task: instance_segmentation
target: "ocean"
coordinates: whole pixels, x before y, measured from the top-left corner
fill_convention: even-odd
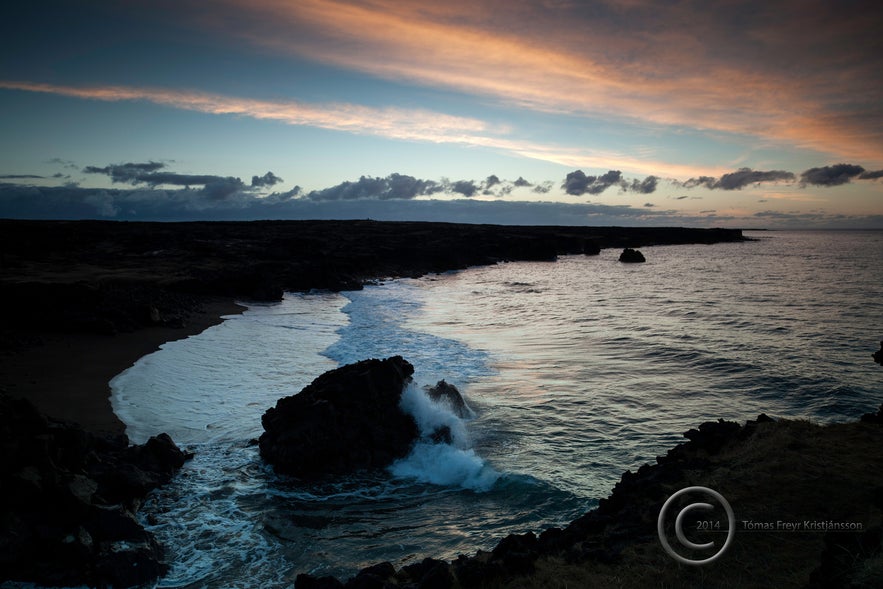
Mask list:
[[[447,559],[492,547],[505,535],[565,525],[606,497],[624,470],[637,468],[683,440],[681,433],[706,421],[721,418],[743,422],[763,412],[773,417],[804,418],[821,423],[852,420],[883,402],[882,371],[871,358],[883,335],[883,231],[745,232],[757,241],[730,244],[645,247],[645,264],[620,264],[617,250],[604,250],[600,256],[563,256],[556,262],[507,263],[414,279],[389,280],[355,292],[288,294],[281,303],[257,304],[198,335],[167,344],[112,380],[112,405],[134,443],[163,431],[196,455],[168,486],[151,494],[140,513],[146,525],[166,548],[171,570],[158,587],[289,587],[298,573],[348,577],[364,566],[387,560],[400,567],[430,557]],[[277,476],[261,460],[253,440],[261,434],[260,416],[282,396],[294,394],[327,369],[364,359],[399,354],[415,365],[414,382],[403,396],[403,405],[425,428],[441,421],[452,426],[451,445],[420,445],[385,471],[337,478],[313,484]],[[428,401],[421,388],[442,379],[459,387],[474,415],[461,420]]]

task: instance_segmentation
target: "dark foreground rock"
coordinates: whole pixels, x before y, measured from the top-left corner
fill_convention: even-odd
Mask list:
[[[323,587],[498,587],[609,586],[632,587],[659,586],[709,587],[883,587],[883,530],[878,523],[883,512],[883,486],[875,465],[883,431],[876,421],[821,426],[799,421],[775,421],[765,415],[741,425],[723,420],[705,423],[684,433],[688,440],[634,472],[626,471],[608,498],[564,528],[550,528],[540,533],[512,534],[501,540],[492,551],[460,556],[451,563],[429,559],[395,570],[388,562],[365,569],[345,583],[302,575],[296,581],[296,588]],[[656,523],[663,504],[675,492],[692,485],[706,485],[724,494],[736,512],[736,542],[713,566],[685,567],[661,550]],[[829,520],[859,523],[862,528],[851,532],[803,530],[801,534],[745,533],[740,526],[746,522]]]
[[[883,341],[881,341],[881,349],[873,353],[872,356],[875,362],[879,364],[883,365]]]
[[[644,255],[638,250],[630,248],[625,248],[619,257],[619,261],[625,263],[642,263],[646,261]]]
[[[74,425],[55,421],[43,416],[26,400],[13,400],[0,393],[0,486],[4,497],[0,508],[0,578],[59,586],[101,586],[128,587],[150,583],[166,571],[161,548],[134,515],[148,491],[168,482],[187,457],[164,433],[139,446],[129,446],[125,436],[102,437],[91,434]]]
[[[305,478],[314,478],[329,474],[384,467],[407,454],[418,435],[418,429],[414,419],[399,407],[402,392],[414,371],[414,367],[399,355],[384,360],[372,359],[344,366],[321,375],[298,394],[281,399],[262,416],[264,431],[259,440],[261,456],[279,472]]]

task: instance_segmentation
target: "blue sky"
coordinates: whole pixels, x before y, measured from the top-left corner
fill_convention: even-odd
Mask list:
[[[883,7],[877,2],[633,0],[464,2],[283,0],[158,1],[33,2],[10,8],[0,27],[0,217],[137,219],[359,217],[518,223],[696,225],[755,227],[883,227]]]

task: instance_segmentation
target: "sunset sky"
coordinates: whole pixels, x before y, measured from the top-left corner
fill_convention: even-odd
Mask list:
[[[568,0],[445,1],[217,0],[46,2],[36,0],[4,8],[0,34],[0,217],[136,219],[370,218],[549,224],[691,225],[753,227],[883,227],[883,3],[878,1]]]

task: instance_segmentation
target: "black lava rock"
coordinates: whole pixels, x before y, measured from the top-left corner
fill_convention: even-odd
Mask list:
[[[0,486],[4,498],[0,506],[0,578],[56,586],[80,585],[126,587],[146,585],[154,581],[167,570],[161,547],[137,520],[135,513],[147,492],[168,482],[187,457],[165,434],[152,438],[144,446],[129,446],[126,436],[102,437],[85,431],[78,426],[48,419],[26,400],[16,400],[0,394]]]
[[[305,478],[314,478],[364,469],[381,468],[407,454],[419,433],[413,417],[403,412],[399,405],[403,389],[413,373],[413,366],[399,355],[384,360],[372,359],[344,366],[323,374],[297,394],[280,400],[262,416],[264,431],[259,440],[261,456],[279,472]]]
[[[625,263],[642,263],[646,261],[646,260],[642,253],[638,250],[630,248],[625,248],[619,257],[619,261]]]
[[[426,392],[434,402],[446,404],[458,417],[469,417],[469,411],[461,394],[455,386],[448,384],[445,380],[441,380],[433,387],[425,387]]]

